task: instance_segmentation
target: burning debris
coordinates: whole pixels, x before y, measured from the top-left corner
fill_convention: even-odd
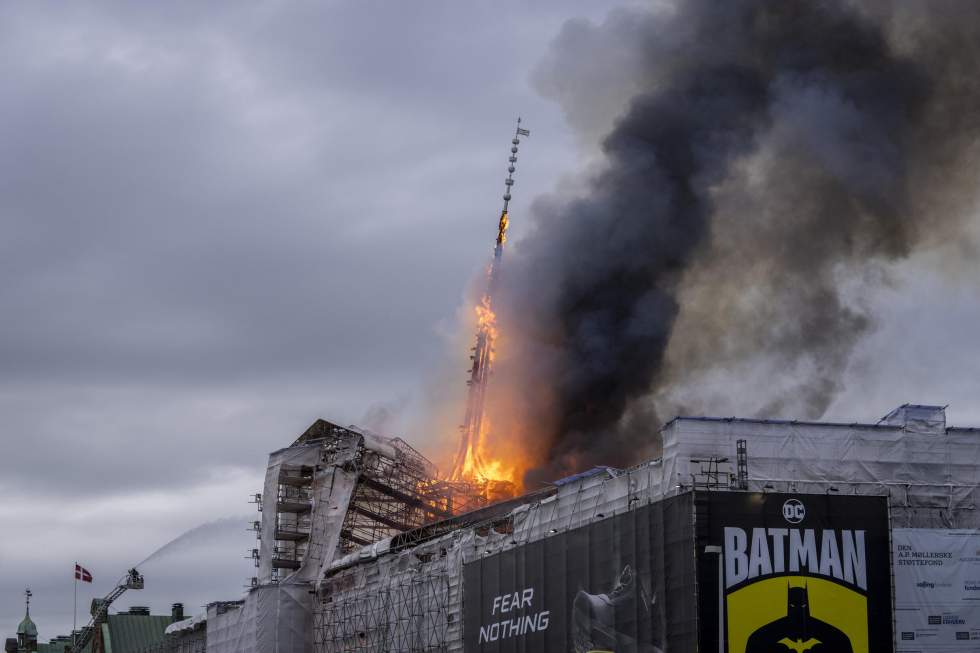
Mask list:
[[[671,7],[613,14],[603,26],[571,22],[554,44],[554,63],[538,76],[545,90],[563,101],[573,125],[596,131],[590,107],[610,105],[619,93],[626,108],[602,142],[604,164],[576,196],[551,197],[537,202],[529,236],[515,246],[503,278],[491,266],[484,320],[475,351],[466,421],[455,474],[485,475],[492,460],[510,461],[509,452],[520,450],[516,481],[531,486],[595,464],[624,466],[655,453],[660,406],[682,411],[705,375],[754,373],[761,379],[778,378],[768,390],[760,383],[760,410],[820,417],[841,388],[841,377],[855,344],[874,325],[861,294],[886,274],[885,265],[907,257],[936,233],[958,232],[975,196],[980,124],[980,86],[973,69],[980,56],[980,7],[967,1],[914,6],[896,1],[865,7],[849,1],[769,0],[690,0]],[[604,93],[588,82],[596,69],[624,76],[618,88]],[[669,394],[676,387],[694,388],[682,403]],[[491,362],[495,378],[492,394],[485,391]],[[495,344],[496,328],[507,337]]]

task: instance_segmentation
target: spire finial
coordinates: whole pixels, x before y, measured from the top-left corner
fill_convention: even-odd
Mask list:
[[[30,600],[32,596],[32,592],[30,588],[26,588],[24,593],[25,595],[26,611],[26,615],[29,616],[29,612]]]
[[[515,165],[521,136],[530,137],[530,131],[521,127],[522,118],[518,116],[515,134],[512,140],[511,155],[508,160],[509,161],[508,170],[508,176],[505,181],[505,193],[503,196],[504,202],[503,213],[507,213],[509,201],[511,200],[511,188],[514,183],[513,174],[516,170]]]

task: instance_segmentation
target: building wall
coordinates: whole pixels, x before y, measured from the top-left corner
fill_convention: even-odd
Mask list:
[[[365,558],[348,558],[336,564],[321,584],[314,606],[314,650],[318,652],[363,651],[463,651],[463,565],[468,563],[572,530],[649,504],[661,495],[650,491],[660,485],[660,463],[655,463],[629,470],[613,478],[606,472],[560,487],[555,495],[543,501],[518,508],[506,517],[487,524],[459,530],[419,545],[375,557],[369,547],[364,552]]]
[[[660,490],[667,493],[677,486],[690,487],[704,466],[705,459],[728,458],[721,468],[734,472],[737,440],[746,440],[748,459],[748,490],[765,491],[876,495],[887,495],[893,527],[934,528],[980,528],[980,516],[975,506],[980,505],[980,430],[944,427],[924,429],[917,423],[906,425],[831,424],[724,419],[677,418],[664,428],[664,481]]]
[[[600,473],[561,485],[552,497],[519,508],[491,523],[465,528],[411,547],[389,552],[386,541],[332,563],[321,580],[314,606],[314,640],[316,652],[355,651],[462,651],[463,565],[579,528],[693,489],[730,492],[737,484],[737,441],[747,441],[747,490],[758,492],[886,496],[891,526],[921,528],[980,528],[976,507],[980,492],[980,432],[920,422],[862,425],[691,418],[677,418],[663,429],[664,457],[616,474]]]
[[[139,653],[206,653],[207,649],[206,625],[202,622],[198,627],[166,635],[162,641],[142,649]]]
[[[239,604],[216,603],[208,606],[207,623],[207,649],[209,653],[265,653],[269,651],[284,653],[290,651],[309,651],[312,646],[312,635],[311,584],[282,584],[261,585],[251,589],[243,602]]]

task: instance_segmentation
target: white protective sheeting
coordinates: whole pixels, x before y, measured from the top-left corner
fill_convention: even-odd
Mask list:
[[[207,653],[302,653],[312,650],[311,587],[307,584],[283,584],[262,585],[252,589],[241,607],[220,613],[216,605],[209,606],[207,622]]]
[[[357,432],[363,436],[363,446],[367,449],[395,461],[398,457],[397,450],[390,439],[375,433],[369,430],[352,426],[348,428]]]
[[[300,568],[286,578],[286,582],[315,582],[324,567],[332,561],[337,552],[341,530],[349,505],[353,496],[358,477],[356,472],[346,470],[339,466],[333,466],[316,472],[313,493],[313,506],[310,545]]]
[[[317,651],[354,651],[365,642],[422,641],[437,642],[431,650],[461,651],[462,564],[544,538],[692,489],[693,485],[725,491],[735,479],[738,439],[747,440],[749,491],[887,495],[893,526],[978,528],[977,505],[980,482],[980,430],[947,428],[941,407],[905,406],[874,425],[678,417],[663,428],[663,458],[614,474],[585,475],[556,487],[552,495],[523,504],[482,527],[464,527],[414,546],[392,550],[390,540],[368,546],[326,565],[322,589],[332,600],[317,605]],[[399,620],[398,615],[407,611],[416,616],[415,620]],[[703,474],[714,465],[714,478]]]
[[[940,435],[944,433],[946,428],[945,407],[937,406],[929,406],[905,404],[895,409],[881,419],[879,423],[903,428],[908,432],[913,432]]]
[[[359,467],[378,455],[399,462],[406,456],[404,443],[353,427],[344,429],[319,420],[293,446],[270,453],[261,500],[260,544],[258,557],[257,586],[251,588],[244,603],[214,603],[209,606],[206,619],[207,651],[217,653],[289,653],[313,650],[312,593],[316,581],[321,578],[337,554],[342,527],[357,486]],[[373,544],[355,555],[358,560],[377,559],[387,553],[391,539]],[[434,613],[422,630],[430,633],[446,628],[442,613]],[[434,578],[430,590],[444,602],[449,589]],[[296,569],[283,578],[283,569]],[[404,565],[411,557],[407,555],[400,559]],[[191,619],[183,627],[194,627]]]
[[[391,550],[391,539],[375,543],[334,561],[326,571],[323,590],[332,597],[329,602],[314,604],[318,652],[361,650],[435,650],[453,653],[462,651],[462,576],[464,563],[633,509],[659,499],[662,471],[659,460],[620,472],[591,475],[556,487],[555,493],[545,499],[518,506],[488,528],[465,527],[409,548]],[[407,612],[414,616],[408,620],[402,616]]]
[[[258,581],[261,585],[272,581],[272,564],[275,536],[280,473],[283,465],[298,465],[315,466],[319,460],[321,446],[318,441],[310,444],[301,444],[277,451],[270,454],[262,495],[262,509],[261,540],[263,544],[260,549]]]
[[[337,587],[331,587],[332,601],[317,605],[316,651],[327,653],[346,651],[460,651],[462,639],[462,539],[473,540],[472,531],[466,531],[408,549],[372,559],[372,564],[360,564],[338,579]]]
[[[235,646],[244,646],[246,641],[254,641],[254,623],[245,623],[244,617],[244,604],[234,607],[230,607],[220,603],[208,605],[206,630],[207,634],[207,649],[208,653],[231,651],[244,651],[246,648],[235,648]],[[247,631],[249,625],[253,627]]]
[[[261,546],[259,555],[258,586],[252,589],[242,607],[230,609],[226,605],[216,604],[208,611],[208,652],[299,652],[312,650],[312,584],[323,566],[331,561],[337,549],[341,528],[358,479],[352,464],[362,445],[364,436],[353,434],[348,442],[332,442],[330,463],[324,460],[324,441],[316,439],[270,453],[262,496]],[[299,567],[276,585],[273,581],[273,560],[276,554],[281,476],[285,468],[294,470],[301,467],[313,469],[313,480],[308,490],[310,503],[310,539]]]
[[[895,596],[895,637],[898,653],[946,653],[976,651],[980,632],[980,530],[902,529],[892,531]]]
[[[870,494],[888,496],[892,522],[897,527],[950,528],[980,528],[977,506],[980,501],[980,432],[974,429],[938,428],[945,418],[915,410],[904,412],[908,419],[905,423],[892,412],[887,423],[873,425],[678,417],[663,428],[663,478],[659,493],[668,494],[693,485],[698,472],[706,459],[728,458],[719,469],[735,473],[737,439],[747,440],[748,489],[758,491]]]
[[[274,556],[277,524],[277,504],[281,471],[284,466],[307,466],[315,469],[311,491],[310,544],[299,568],[285,578],[285,582],[313,582],[323,565],[330,562],[337,548],[342,524],[355,489],[358,474],[350,469],[345,469],[345,465],[353,461],[361,444],[361,435],[356,435],[349,442],[339,446],[331,463],[322,465],[322,441],[314,440],[274,452],[270,455],[262,497],[262,511],[260,561],[258,574],[259,584],[272,582],[272,560]]]
[[[175,634],[187,630],[192,630],[200,624],[204,623],[207,619],[206,614],[202,614],[179,621],[173,623],[167,626],[164,631],[165,635]]]

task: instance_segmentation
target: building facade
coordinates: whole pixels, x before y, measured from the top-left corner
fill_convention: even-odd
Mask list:
[[[262,495],[256,580],[243,601],[211,604],[205,616],[173,626],[164,643],[176,647],[180,639],[205,651],[415,652],[420,651],[718,651],[809,650],[818,641],[842,650],[884,653],[973,651],[969,644],[980,640],[980,610],[973,607],[971,591],[980,592],[980,522],[976,508],[980,490],[980,429],[948,427],[942,407],[905,405],[873,424],[679,417],[662,427],[663,457],[627,469],[593,468],[525,495],[489,505],[475,501],[460,512],[449,508],[456,490],[436,487],[434,475],[406,444],[320,421],[290,447],[272,454]]]

